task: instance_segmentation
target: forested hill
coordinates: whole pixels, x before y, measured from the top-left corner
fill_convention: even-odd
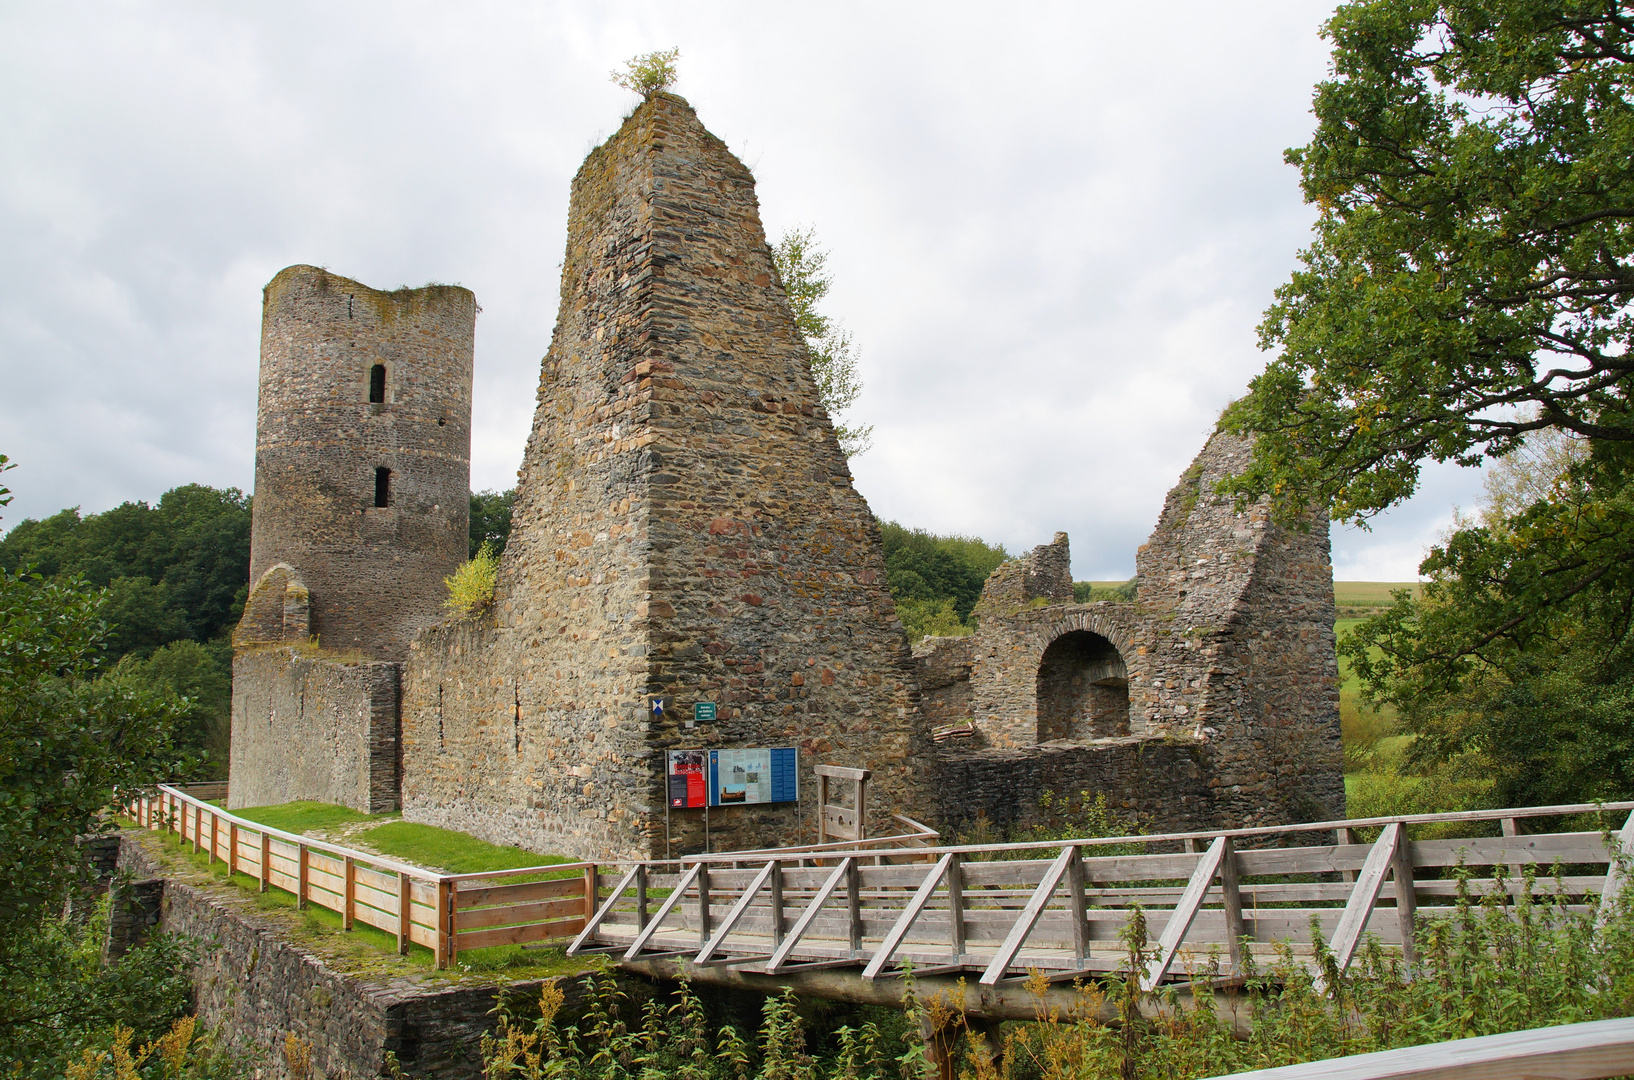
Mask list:
[[[894,522],[880,522],[889,587],[911,642],[927,634],[960,634],[969,632],[971,614],[988,574],[1009,557],[1005,549],[973,537],[936,535],[921,529],[911,529]]]
[[[247,593],[250,543],[250,500],[241,491],[191,484],[167,491],[156,505],[131,501],[102,513],[82,515],[77,508],[66,509],[44,520],[23,520],[0,539],[0,569],[14,573],[27,569],[51,579],[78,576],[109,591],[100,615],[107,625],[102,671],[146,689],[188,697],[193,701],[178,739],[184,749],[204,757],[203,775],[225,776],[231,690],[230,632],[240,616]]]

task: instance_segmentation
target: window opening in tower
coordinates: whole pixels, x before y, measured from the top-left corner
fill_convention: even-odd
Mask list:
[[[384,364],[374,364],[370,370],[369,403],[385,403],[385,379],[386,373]]]
[[[391,469],[383,467],[378,467],[375,471],[375,488],[374,507],[383,508],[389,506]]]

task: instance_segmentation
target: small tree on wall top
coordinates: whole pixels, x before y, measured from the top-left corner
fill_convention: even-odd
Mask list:
[[[678,47],[639,55],[628,60],[623,71],[614,70],[611,74],[612,81],[621,87],[649,98],[655,93],[668,90],[674,83],[677,77],[675,63],[680,54]]]

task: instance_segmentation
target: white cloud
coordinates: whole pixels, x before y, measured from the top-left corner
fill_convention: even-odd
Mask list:
[[[19,462],[7,523],[77,504],[94,511],[191,481],[251,486],[260,286],[286,264],[312,262],[382,288],[444,280],[472,287],[479,299],[473,486],[509,487],[529,428],[539,360],[552,332],[569,181],[586,151],[615,129],[632,101],[606,75],[635,52],[680,46],[682,94],[756,172],[768,232],[810,223],[830,250],[837,281],[828,307],[856,333],[867,385],[856,416],[875,425],[875,450],[854,463],[859,486],[880,516],[1026,548],[1070,530],[1078,577],[1126,577],[1165,495],[1221,409],[1262,365],[1253,330],[1274,286],[1288,274],[1311,220],[1280,151],[1308,137],[1310,85],[1325,72],[1324,3],[1184,4],[1155,12],[1121,5],[834,4],[285,4],[272,8],[155,1],[10,6],[0,20],[0,232],[9,255],[0,271],[0,448]],[[1474,479],[1453,477],[1365,535],[1334,534],[1340,576],[1407,576],[1451,500],[1473,503]]]

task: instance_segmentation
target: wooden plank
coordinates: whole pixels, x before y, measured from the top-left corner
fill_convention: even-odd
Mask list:
[[[1067,900],[1066,908],[1071,926],[1075,958],[1080,962],[1086,961],[1089,953],[1089,929],[1086,917],[1084,890],[1085,886],[1085,869],[1079,848],[1074,848],[1066,876]]]
[[[695,921],[699,936],[698,941],[701,948],[707,941],[711,932],[711,896],[710,892],[713,872],[707,863],[698,863],[700,871],[697,881],[697,905]]]
[[[962,856],[953,852],[946,875],[948,902],[950,917],[950,941],[953,964],[962,963],[967,955],[966,926],[964,917],[963,866]],[[1080,883],[1080,896],[1082,893],[1082,883]]]
[[[1230,837],[1223,837],[1225,844],[1219,871],[1222,912],[1224,918],[1228,961],[1232,976],[1243,972],[1243,938],[1246,932],[1243,919],[1238,871],[1234,843]]]
[[[407,955],[412,938],[413,929],[412,916],[412,883],[406,875],[400,875],[397,884],[397,908],[398,920],[396,934],[397,949],[400,955]]]
[[[313,869],[338,879],[344,874],[344,857],[333,857],[316,850],[309,850],[308,857],[308,865]]]
[[[585,893],[585,884],[581,877],[497,886],[461,888],[459,894],[459,903],[462,911],[494,904],[506,904],[526,902],[570,896],[582,899]]]
[[[354,885],[354,902],[362,904],[366,904],[386,912],[395,912],[397,908],[397,895],[395,891],[389,892],[380,890],[364,884],[359,880]]]
[[[1338,970],[1342,972],[1347,969],[1369,920],[1385,877],[1396,857],[1396,849],[1403,837],[1402,825],[1392,822],[1383,829],[1360,872],[1358,880],[1336,928],[1331,945]]]
[[[820,764],[813,767],[815,774],[821,777],[832,777],[852,781],[866,781],[871,775],[871,770],[865,769]]]
[[[885,964],[889,963],[914,923],[924,911],[934,891],[944,878],[953,858],[953,852],[943,855],[923,879],[910,902],[903,908],[901,914],[870,959],[861,975],[863,979],[872,980],[878,976]]]
[[[1634,1059],[1634,1019],[1620,1018],[1449,1041],[1233,1074],[1230,1080],[1536,1080],[1547,1077],[1556,1080],[1598,1080],[1628,1072]]]
[[[1409,979],[1417,961],[1414,939],[1416,898],[1414,884],[1412,845],[1404,830],[1394,850],[1391,863],[1395,894],[1398,925],[1402,939],[1405,966]]]
[[[1610,918],[1621,894],[1626,887],[1628,875],[1625,863],[1617,861],[1615,850],[1603,885],[1595,919],[1595,929],[1597,933]],[[1634,859],[1634,812],[1631,813],[1622,829],[1612,837],[1613,843],[1627,858]]]
[[[453,963],[456,957],[455,931],[457,926],[457,913],[455,883],[446,881],[437,881],[437,898],[434,924],[434,950],[436,961],[435,966],[439,969],[445,969]]]
[[[457,936],[455,948],[459,951],[496,946],[558,939],[574,935],[581,931],[585,920],[581,917],[509,927],[471,931],[461,931]]]
[[[850,878],[855,858],[847,857],[832,871],[823,885],[804,909],[787,935],[781,942],[764,969],[766,974],[776,974],[787,961],[792,951],[812,924],[821,908],[842,882]]]
[[[583,915],[582,897],[570,897],[546,901],[472,909],[467,909],[461,904],[458,909],[460,930],[475,929],[540,921],[555,921],[565,918]]]
[[[624,955],[623,959],[627,961],[637,958],[650,939],[681,900],[699,875],[702,864],[696,864],[687,872],[665,900],[651,921],[646,924]]]
[[[982,985],[994,985],[1003,977],[1042,913],[1052,894],[1073,861],[1079,857],[1075,848],[1068,848],[1061,853],[1051,865],[1020,916],[1012,926],[995,956],[979,980]]]
[[[270,852],[271,836],[265,830],[261,830],[259,836],[259,866],[258,870],[259,884],[259,891],[265,893],[269,887],[271,870],[271,856]]]
[[[395,895],[397,888],[397,875],[392,873],[384,872],[359,862],[356,868],[357,880],[362,884]]]
[[[1212,843],[1206,853],[1199,859],[1183,894],[1160,937],[1156,954],[1147,966],[1142,978],[1142,989],[1149,992],[1155,988],[1167,972],[1179,948],[1195,919],[1203,899],[1217,874],[1231,843],[1227,837],[1221,836]]]
[[[309,881],[309,873],[308,850],[305,845],[299,845],[297,849],[298,857],[297,861],[298,867],[296,896],[297,900],[296,909],[303,909],[307,902],[307,889]]]
[[[641,864],[635,864],[623,877],[607,899],[589,920],[581,932],[567,948],[566,954],[570,956],[574,955],[587,944],[599,923],[606,918],[620,900],[623,893],[636,878],[641,868]]]
[[[770,878],[776,865],[774,861],[768,861],[761,869],[756,878],[735,903],[713,935],[702,947],[695,958],[694,963],[702,963],[707,961],[724,945],[724,940],[747,910],[760,889]]]

